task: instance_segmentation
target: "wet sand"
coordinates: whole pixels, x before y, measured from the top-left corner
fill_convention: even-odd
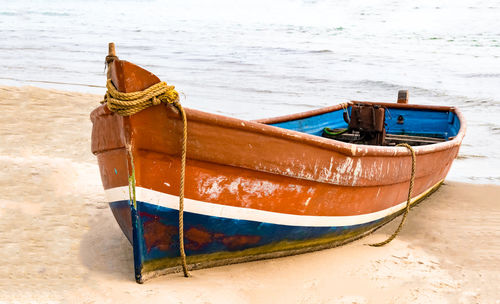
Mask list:
[[[33,87],[0,87],[0,188],[2,195],[0,201],[0,303],[21,302],[105,303],[140,301],[170,303],[392,303],[500,303],[500,242],[500,186],[467,184],[447,181],[436,193],[411,210],[407,222],[400,235],[386,247],[372,248],[363,244],[382,240],[396,228],[399,219],[366,238],[342,247],[297,256],[194,271],[189,279],[176,274],[152,280],[140,286],[133,279],[133,260],[131,247],[119,229],[105,201],[96,161],[90,150],[90,112],[98,103],[102,96],[41,89]]]

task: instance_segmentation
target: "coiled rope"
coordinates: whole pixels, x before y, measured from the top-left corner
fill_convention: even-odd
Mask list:
[[[412,163],[411,175],[407,201],[406,208],[402,219],[398,227],[394,233],[390,237],[384,241],[378,243],[370,244],[368,245],[375,247],[380,247],[385,245],[392,241],[400,232],[409,212],[411,203],[412,192],[414,184],[415,175],[416,169],[416,158],[414,149],[410,145],[406,143],[401,143],[396,146],[406,147],[411,153]]]
[[[181,165],[180,180],[179,209],[179,248],[183,272],[185,277],[189,277],[184,246],[184,229],[183,224],[184,202],[184,193],[185,171],[187,143],[187,120],[185,112],[179,101],[179,95],[174,86],[170,86],[165,82],[159,82],[142,91],[133,92],[127,93],[119,92],[115,87],[109,78],[106,85],[107,89],[104,99],[101,103],[105,103],[110,110],[122,116],[130,116],[152,106],[162,104],[160,103],[172,104],[178,109],[182,118],[183,125]],[[135,173],[132,154],[129,149],[132,165],[132,176],[129,177],[129,193],[134,206],[136,201],[135,192]]]
[[[170,86],[165,82],[160,82],[149,87],[142,91],[133,92],[127,93],[119,92],[115,87],[109,78],[106,85],[107,90],[102,103],[106,103],[107,107],[112,111],[123,116],[129,116],[137,113],[149,107],[163,103],[173,104],[182,112],[179,108],[181,108],[179,101],[179,95],[174,86]]]

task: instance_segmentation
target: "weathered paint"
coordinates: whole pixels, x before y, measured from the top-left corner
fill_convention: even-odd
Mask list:
[[[215,216],[209,216],[188,212],[184,213],[185,237],[185,247],[189,265],[191,269],[213,266],[265,258],[283,256],[336,246],[355,239],[388,221],[404,209],[400,210],[377,219],[362,224],[325,227],[299,227],[291,225],[279,225],[254,221],[238,220]],[[143,239],[138,243],[134,242],[134,248],[141,257],[140,272],[140,282],[158,273],[167,273],[180,271],[179,265],[178,220],[178,213],[176,209],[168,208],[139,201],[138,207],[143,234]],[[125,200],[111,203],[111,210],[129,207],[129,202]],[[436,189],[442,183],[438,183],[427,192],[416,199],[411,204],[415,204]],[[119,222],[127,219],[116,217]]]
[[[363,224],[383,218],[405,208],[406,200],[394,205],[388,203],[386,208],[376,211],[360,213],[355,213],[348,215],[326,215],[322,216],[310,215],[304,215],[305,211],[303,207],[295,210],[295,214],[292,214],[255,209],[246,207],[231,206],[184,198],[184,211],[196,214],[219,217],[238,220],[243,220],[300,227],[320,227],[349,226]],[[171,209],[177,209],[179,202],[178,196],[172,195],[139,187],[135,191],[138,200],[153,204],[159,207],[163,207]],[[128,187],[118,187],[106,190],[106,196],[110,202],[129,200]],[[415,197],[411,200],[418,200],[428,192],[427,191]],[[306,201],[309,206],[310,200]]]
[[[227,263],[294,254],[340,244],[357,237],[395,216],[406,199],[412,161],[406,148],[353,145],[320,137],[314,134],[324,126],[330,127],[341,126],[342,105],[284,117],[252,122],[186,109],[188,124],[188,134],[185,193],[187,211],[185,217],[186,250],[191,267],[206,267]],[[130,117],[121,117],[112,113],[103,104],[91,113],[93,123],[92,150],[97,156],[104,188],[110,190],[128,186],[128,176],[131,172],[130,163],[125,147],[130,147],[134,159],[137,187],[176,197],[179,193],[180,153],[182,126],[178,113],[171,105],[160,105],[149,108]],[[161,269],[175,270],[178,262],[176,230],[177,226],[175,206],[164,207],[161,201],[139,201],[136,209],[125,199],[111,203],[113,214],[129,239],[133,242],[137,281],[143,280],[147,272],[156,273]],[[413,197],[417,199],[429,193],[444,179],[456,155],[465,132],[465,124],[460,113],[455,108],[390,104],[382,104],[391,111],[406,116],[404,120],[415,126],[418,116],[432,114],[434,119],[444,117],[446,122],[432,122],[415,132],[424,134],[437,131],[429,126],[437,127],[439,134],[455,134],[454,139],[438,144],[415,147],[418,162]],[[159,80],[138,67],[123,61],[115,60],[111,65],[112,81],[120,91],[127,92],[142,90]],[[311,226],[275,224],[259,220],[258,214],[264,214],[277,221],[296,216],[314,220],[363,218],[372,214],[381,214],[389,210],[383,217],[359,224],[324,226]],[[201,209],[218,205],[221,214],[206,214],[189,212],[190,202],[197,202]],[[289,123],[291,127],[296,123],[305,129],[288,130],[283,127]],[[238,211],[230,217],[224,217],[225,210]],[[258,217],[244,218],[246,212]],[[404,132],[397,127],[390,125],[397,132]]]

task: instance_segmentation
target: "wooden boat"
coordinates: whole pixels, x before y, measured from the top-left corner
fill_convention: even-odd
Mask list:
[[[416,168],[412,199],[412,205],[430,194],[441,185],[458,153],[465,131],[465,122],[459,110],[453,107],[416,105],[392,103],[351,102],[312,111],[280,117],[249,121],[187,109],[187,157],[185,179],[184,238],[188,268],[194,269],[297,254],[337,246],[362,237],[402,213],[405,207],[411,169],[411,155],[406,148],[393,146],[387,141],[381,145],[358,144],[359,134],[338,134],[349,138],[326,138],[324,131],[348,127],[345,116],[352,118],[355,106],[373,106],[385,114],[383,132],[394,141],[411,141],[416,155]],[[133,246],[136,280],[140,282],[152,277],[181,270],[179,252],[179,190],[180,160],[183,124],[177,109],[169,104],[155,105],[129,117],[112,113],[104,103],[93,111],[92,152],[97,156],[103,185],[112,211],[120,227]],[[111,56],[108,75],[119,92],[141,91],[160,81],[155,75],[131,63]],[[129,177],[132,173],[132,162],[135,168],[136,206],[130,201]]]

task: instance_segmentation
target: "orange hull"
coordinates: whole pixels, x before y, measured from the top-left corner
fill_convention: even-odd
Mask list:
[[[187,224],[185,237],[187,244],[188,263],[194,268],[297,253],[338,245],[354,239],[385,223],[402,211],[407,197],[411,168],[411,158],[406,148],[398,147],[355,145],[270,125],[341,111],[342,105],[278,118],[255,121],[248,121],[186,109],[188,131],[185,194],[187,200],[186,211],[193,214],[192,221],[197,221],[195,214],[212,217]],[[174,200],[179,192],[179,183],[182,125],[177,109],[170,105],[160,104],[128,117],[121,117],[109,111],[104,104],[92,112],[91,117],[93,123],[92,152],[97,155],[104,189],[110,194],[110,203],[127,200],[128,177],[131,172],[126,147],[130,147],[134,159],[136,184],[143,198],[137,199],[146,204],[143,211],[137,210],[142,240],[142,259],[136,260],[136,277],[140,282],[150,275],[178,270],[178,256],[162,256],[161,252],[176,249],[175,224],[166,222],[167,213],[155,214],[151,207],[156,205],[175,210]],[[441,143],[415,147],[417,167],[413,195],[414,202],[430,193],[443,181],[458,153],[465,130],[465,124],[459,110],[449,107],[420,106],[401,104],[381,104],[393,111],[425,111],[448,113],[459,120],[455,123],[459,128],[453,139]],[[225,225],[215,221],[213,217],[240,221],[257,222],[284,227],[308,227],[307,237],[295,239],[287,234],[273,241],[263,241],[268,236],[253,233],[249,228],[235,233],[223,231]],[[158,81],[138,67],[125,61],[114,60],[111,70],[113,82],[120,91],[127,92],[142,90]],[[114,204],[112,209],[125,234],[134,242],[130,204]],[[341,230],[329,230],[324,233],[315,232],[322,227],[336,227]],[[274,237],[277,229],[267,232]]]

